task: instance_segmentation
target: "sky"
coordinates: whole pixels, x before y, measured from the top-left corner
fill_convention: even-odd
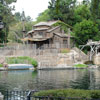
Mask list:
[[[26,16],[30,16],[33,20],[37,20],[36,19],[40,13],[47,9],[48,7],[48,2],[51,0],[17,0],[17,2],[12,5],[15,5],[15,10],[16,12],[20,12],[25,11]],[[83,0],[79,0],[77,1],[81,1]]]

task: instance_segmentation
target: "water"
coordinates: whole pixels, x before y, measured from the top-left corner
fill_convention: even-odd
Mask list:
[[[41,90],[56,89],[74,88],[77,89],[75,88],[86,89],[100,89],[100,70],[98,69],[89,69],[91,70],[83,69],[73,69],[71,70],[43,70],[45,71],[41,70],[36,72],[37,71],[31,71],[27,70],[23,71],[10,71],[0,72],[0,90],[35,90],[33,89],[37,90]]]

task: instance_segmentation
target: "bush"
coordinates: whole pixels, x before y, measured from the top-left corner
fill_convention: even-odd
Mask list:
[[[93,61],[87,61],[83,64],[88,64],[89,65],[90,64],[94,65]]]
[[[82,64],[78,64],[76,65],[73,66],[79,68],[84,68],[88,67],[88,65]]]
[[[3,64],[0,64],[0,67],[3,67]]]
[[[16,57],[6,58],[7,63],[10,64],[19,64],[30,63],[31,64],[36,68],[38,64],[37,61],[32,58],[25,56],[23,57]]]
[[[61,53],[69,53],[70,51],[71,50],[67,48],[65,49],[61,49]]]
[[[82,90],[76,89],[78,90],[72,89],[64,89],[60,90],[51,90],[41,91],[34,94],[34,96],[48,96],[52,97],[50,96],[57,97],[65,97],[78,98],[83,98],[94,99],[98,99],[99,98],[100,100],[100,90],[94,90],[96,91],[92,90]]]

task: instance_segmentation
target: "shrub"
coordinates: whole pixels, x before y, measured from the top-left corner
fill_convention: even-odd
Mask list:
[[[50,96],[57,97],[66,97],[79,98],[85,98],[92,99],[96,99],[100,98],[100,90],[94,90],[96,91],[92,90],[83,90],[75,89],[77,90],[73,89],[63,89],[61,90],[51,90],[41,91],[34,94],[34,96],[48,96],[52,97]]]
[[[32,58],[25,56],[23,57],[16,57],[6,58],[7,63],[10,64],[19,64],[30,63],[31,64],[36,68],[38,64],[37,61]]]
[[[90,64],[94,65],[93,61],[87,61],[83,64],[88,64],[89,65]]]
[[[71,50],[67,48],[65,49],[61,49],[61,53],[69,53],[70,51]]]
[[[0,67],[3,67],[3,64],[0,64]]]
[[[74,65],[74,67],[81,68],[89,67],[87,66],[89,65],[81,64],[78,64]]]
[[[91,94],[91,98],[96,99],[100,99],[100,92],[95,90],[96,91],[92,91]]]

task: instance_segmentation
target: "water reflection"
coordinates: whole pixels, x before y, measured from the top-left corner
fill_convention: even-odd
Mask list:
[[[39,90],[56,89],[69,88],[71,87],[77,89],[75,88],[86,89],[100,89],[100,70],[94,69],[95,70],[90,69],[92,70],[80,69],[76,69],[72,70],[47,70],[41,71],[43,70],[35,71],[12,71],[4,72],[0,72],[0,89],[3,90],[17,90],[15,89],[22,90],[34,90],[32,89]]]
[[[95,89],[95,77],[94,72],[90,70],[86,70],[84,73],[84,75],[82,77],[78,76],[76,80],[72,81],[71,82],[71,88],[78,89]]]

